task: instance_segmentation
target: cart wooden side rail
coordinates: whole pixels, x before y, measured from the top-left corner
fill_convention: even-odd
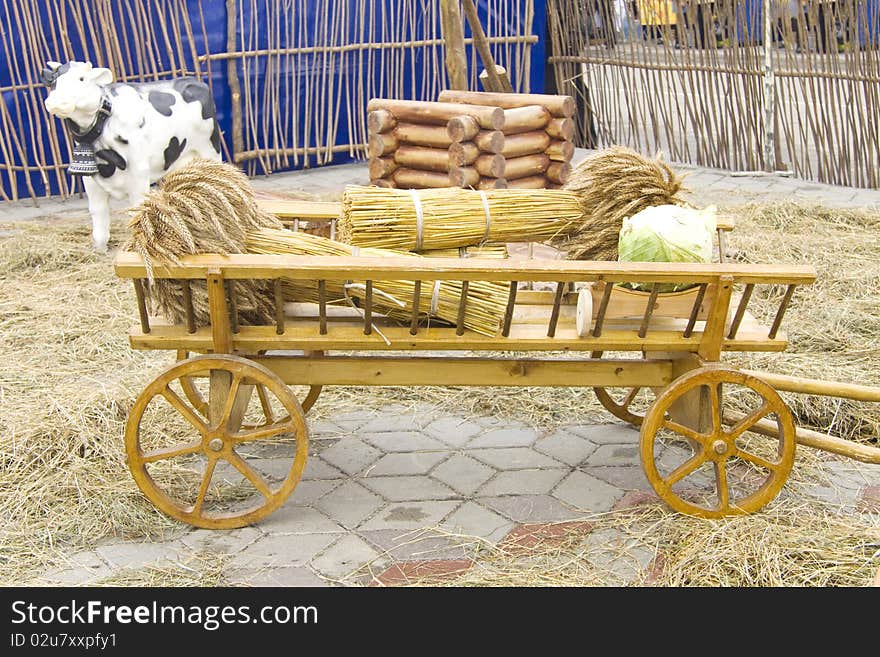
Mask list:
[[[797,286],[812,284],[816,274],[811,267],[772,265],[520,261],[248,255],[199,255],[153,270],[156,278],[176,279],[182,287],[207,285],[211,326],[196,326],[191,311],[179,326],[149,315],[144,292],[147,271],[137,254],[121,253],[116,258],[116,274],[134,281],[141,324],[130,333],[131,347],[207,354],[182,360],[161,373],[143,392],[130,411],[125,446],[132,474],[145,494],[168,515],[201,527],[228,528],[250,524],[278,508],[297,485],[308,453],[305,414],[323,385],[593,386],[603,404],[616,415],[641,426],[641,456],[649,481],[662,499],[679,511],[712,518],[758,510],[779,492],[792,465],[797,434],[790,411],[773,387],[760,376],[720,365],[723,351],[782,351],[788,344],[780,326]],[[374,311],[372,293],[383,280],[412,281],[410,308],[419,308],[419,294],[429,294],[434,281],[461,281],[458,323],[439,324],[414,313],[410,322],[393,321]],[[507,301],[495,336],[478,333],[462,326],[471,281],[495,281],[507,290]],[[141,418],[155,399],[165,399],[199,435],[193,442],[157,447],[146,445]],[[270,281],[275,290],[275,322],[264,326],[243,326],[230,293],[240,280]],[[292,440],[297,448],[286,475],[278,482],[251,466],[241,450],[256,441],[276,441]],[[214,504],[211,481],[217,463],[228,462],[255,490],[257,502],[251,506]],[[200,482],[190,499],[182,499],[160,484],[156,475],[165,461],[182,457],[204,459]],[[333,308],[326,296],[329,281],[363,282],[365,293],[359,308]],[[315,304],[283,303],[281,280],[311,281],[320,301]],[[771,322],[764,326],[748,311],[749,301],[760,293],[779,301]],[[853,447],[869,460],[880,463],[880,451],[829,437],[832,442],[815,446],[849,455]],[[653,388],[658,398],[643,417],[629,411],[633,390]],[[757,400],[754,408],[734,419],[721,406],[729,394]],[[578,299],[593,299],[585,331],[575,327]],[[540,357],[498,357],[497,352],[557,352]],[[310,385],[310,394],[300,403],[288,385]],[[519,289],[526,283],[551,283],[551,292]],[[692,285],[686,292],[661,293],[667,283]],[[630,390],[621,403],[607,394],[610,387]],[[602,358],[609,351],[637,353],[640,357]],[[700,478],[708,468],[712,485],[708,494]],[[641,284],[647,291],[624,290],[618,283]],[[665,466],[677,453],[683,460],[669,470]],[[207,392],[199,392],[196,382],[208,382]]]

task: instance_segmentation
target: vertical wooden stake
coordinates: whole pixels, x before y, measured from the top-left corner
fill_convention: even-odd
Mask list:
[[[449,80],[450,89],[468,90],[467,73],[467,64],[465,50],[463,25],[458,0],[440,0],[441,24],[443,37],[445,42],[446,56],[445,62]]]

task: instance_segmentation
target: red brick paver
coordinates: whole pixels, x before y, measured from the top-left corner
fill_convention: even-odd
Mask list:
[[[566,540],[574,535],[585,536],[593,530],[593,523],[584,521],[565,521],[567,522],[523,524],[513,528],[497,546],[507,552],[525,552],[537,546],[554,546],[563,544]]]
[[[427,561],[408,561],[395,563],[371,582],[369,586],[396,586],[409,584],[416,580],[427,579],[447,579],[461,574],[468,570],[474,563],[470,560],[431,560]]]

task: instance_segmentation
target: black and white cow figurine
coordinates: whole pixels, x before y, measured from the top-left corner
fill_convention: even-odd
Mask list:
[[[107,68],[93,67],[91,63],[72,61],[65,64],[51,61],[43,72],[43,81],[51,90],[44,103],[48,113],[63,119],[74,141],[74,151],[69,173],[82,176],[93,224],[93,240],[97,250],[106,251],[109,234],[109,198],[126,199],[131,206],[139,204],[152,184],[167,172],[196,157],[221,160],[221,144],[214,103],[208,86],[196,78],[189,77],[139,84],[113,83],[113,73]]]

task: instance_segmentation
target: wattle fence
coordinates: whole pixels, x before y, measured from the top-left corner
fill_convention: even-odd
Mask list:
[[[74,192],[74,180],[66,174],[71,144],[59,121],[49,116],[42,104],[46,94],[39,75],[47,61],[80,60],[111,68],[119,81],[146,81],[186,75],[201,76],[211,84],[223,136],[225,159],[241,164],[250,175],[334,163],[362,157],[367,136],[365,108],[370,97],[433,99],[446,84],[439,4],[434,0],[69,0],[2,0],[0,7],[0,39],[4,53],[0,61],[0,198],[8,200]],[[545,3],[532,0],[482,0],[476,4],[495,59],[509,70],[516,91],[543,90]],[[469,46],[471,88],[478,88],[476,52]]]

